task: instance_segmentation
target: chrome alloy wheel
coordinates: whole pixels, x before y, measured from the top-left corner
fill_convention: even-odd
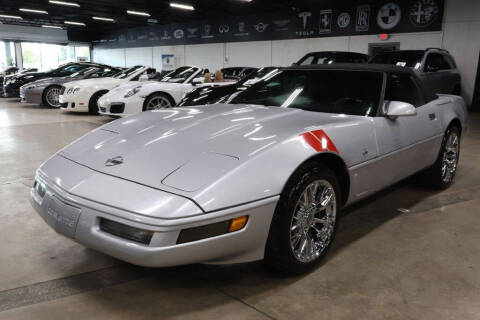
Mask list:
[[[59,97],[61,90],[62,89],[55,87],[49,89],[45,97],[46,101],[49,106],[56,107],[56,108],[60,107]]]
[[[296,259],[301,262],[307,263],[317,259],[328,246],[332,238],[335,226],[336,218],[336,195],[333,187],[327,180],[317,180],[308,185],[303,192],[300,197],[295,208],[290,227],[290,245]]]
[[[166,108],[170,108],[172,107],[171,103],[167,97],[163,96],[158,96],[154,97],[149,101],[147,106],[146,109],[148,111],[152,110],[156,110]]]
[[[442,168],[441,166],[442,179],[444,183],[448,183],[452,181],[455,175],[457,169],[459,152],[459,137],[456,131],[451,131],[446,141],[442,157]]]

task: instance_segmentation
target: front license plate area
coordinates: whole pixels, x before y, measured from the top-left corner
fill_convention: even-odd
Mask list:
[[[81,210],[70,205],[66,204],[52,196],[48,204],[47,211],[47,223],[51,225],[57,232],[70,238],[74,238],[77,225]]]

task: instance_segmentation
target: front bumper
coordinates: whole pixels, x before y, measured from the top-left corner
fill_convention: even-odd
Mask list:
[[[20,86],[19,86],[15,84],[8,84],[3,86],[3,93],[4,97],[18,97],[19,95],[20,90]]]
[[[44,186],[45,193],[42,199],[36,188],[31,189],[30,198],[32,205],[43,219],[59,233],[93,249],[127,262],[148,267],[162,267],[198,263],[227,264],[251,262],[263,259],[267,239],[271,221],[278,197],[261,200],[245,205],[209,213],[176,219],[146,219],[142,216],[116,208],[102,209],[93,202],[76,196],[66,191],[44,176],[37,175],[36,181]],[[249,218],[246,225],[242,230],[188,243],[176,244],[181,230],[207,225],[235,218],[247,214]],[[136,228],[153,232],[150,244],[141,244],[109,233],[101,230],[100,223],[101,219],[105,219]]]
[[[59,96],[60,108],[65,111],[84,112],[88,112],[88,103],[77,101],[77,99],[71,99],[71,96],[61,95]]]
[[[41,104],[43,103],[42,98],[44,87],[37,87],[30,89],[23,87],[20,88],[20,93],[19,93],[21,100],[21,102],[35,104]]]
[[[113,100],[108,97],[101,97],[98,102],[99,108],[99,113],[106,116],[124,117],[139,113],[143,111],[143,106],[145,98],[137,95],[133,97],[127,98],[118,98],[115,100]]]

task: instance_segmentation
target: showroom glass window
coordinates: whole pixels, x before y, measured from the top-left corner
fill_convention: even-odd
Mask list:
[[[36,68],[44,71],[57,68],[60,65],[68,62],[85,61],[90,61],[90,55],[89,53],[90,49],[88,46],[78,46],[64,45],[30,42],[22,42],[21,45],[24,68]],[[85,57],[81,56],[85,54]]]
[[[380,99],[383,80],[382,72],[358,71],[328,70],[286,70],[273,77],[261,81],[232,99],[231,104],[249,104],[303,109],[307,111],[366,116],[372,116],[376,115]]]

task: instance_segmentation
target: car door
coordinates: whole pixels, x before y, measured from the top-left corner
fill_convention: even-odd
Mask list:
[[[377,138],[379,156],[378,165],[379,178],[383,186],[392,184],[432,164],[438,154],[438,138],[442,130],[438,116],[436,100],[427,103],[419,84],[410,73],[386,73],[386,84],[382,114],[374,119],[375,130]],[[416,115],[393,118],[387,116],[389,101],[399,101],[412,104],[416,109]]]

